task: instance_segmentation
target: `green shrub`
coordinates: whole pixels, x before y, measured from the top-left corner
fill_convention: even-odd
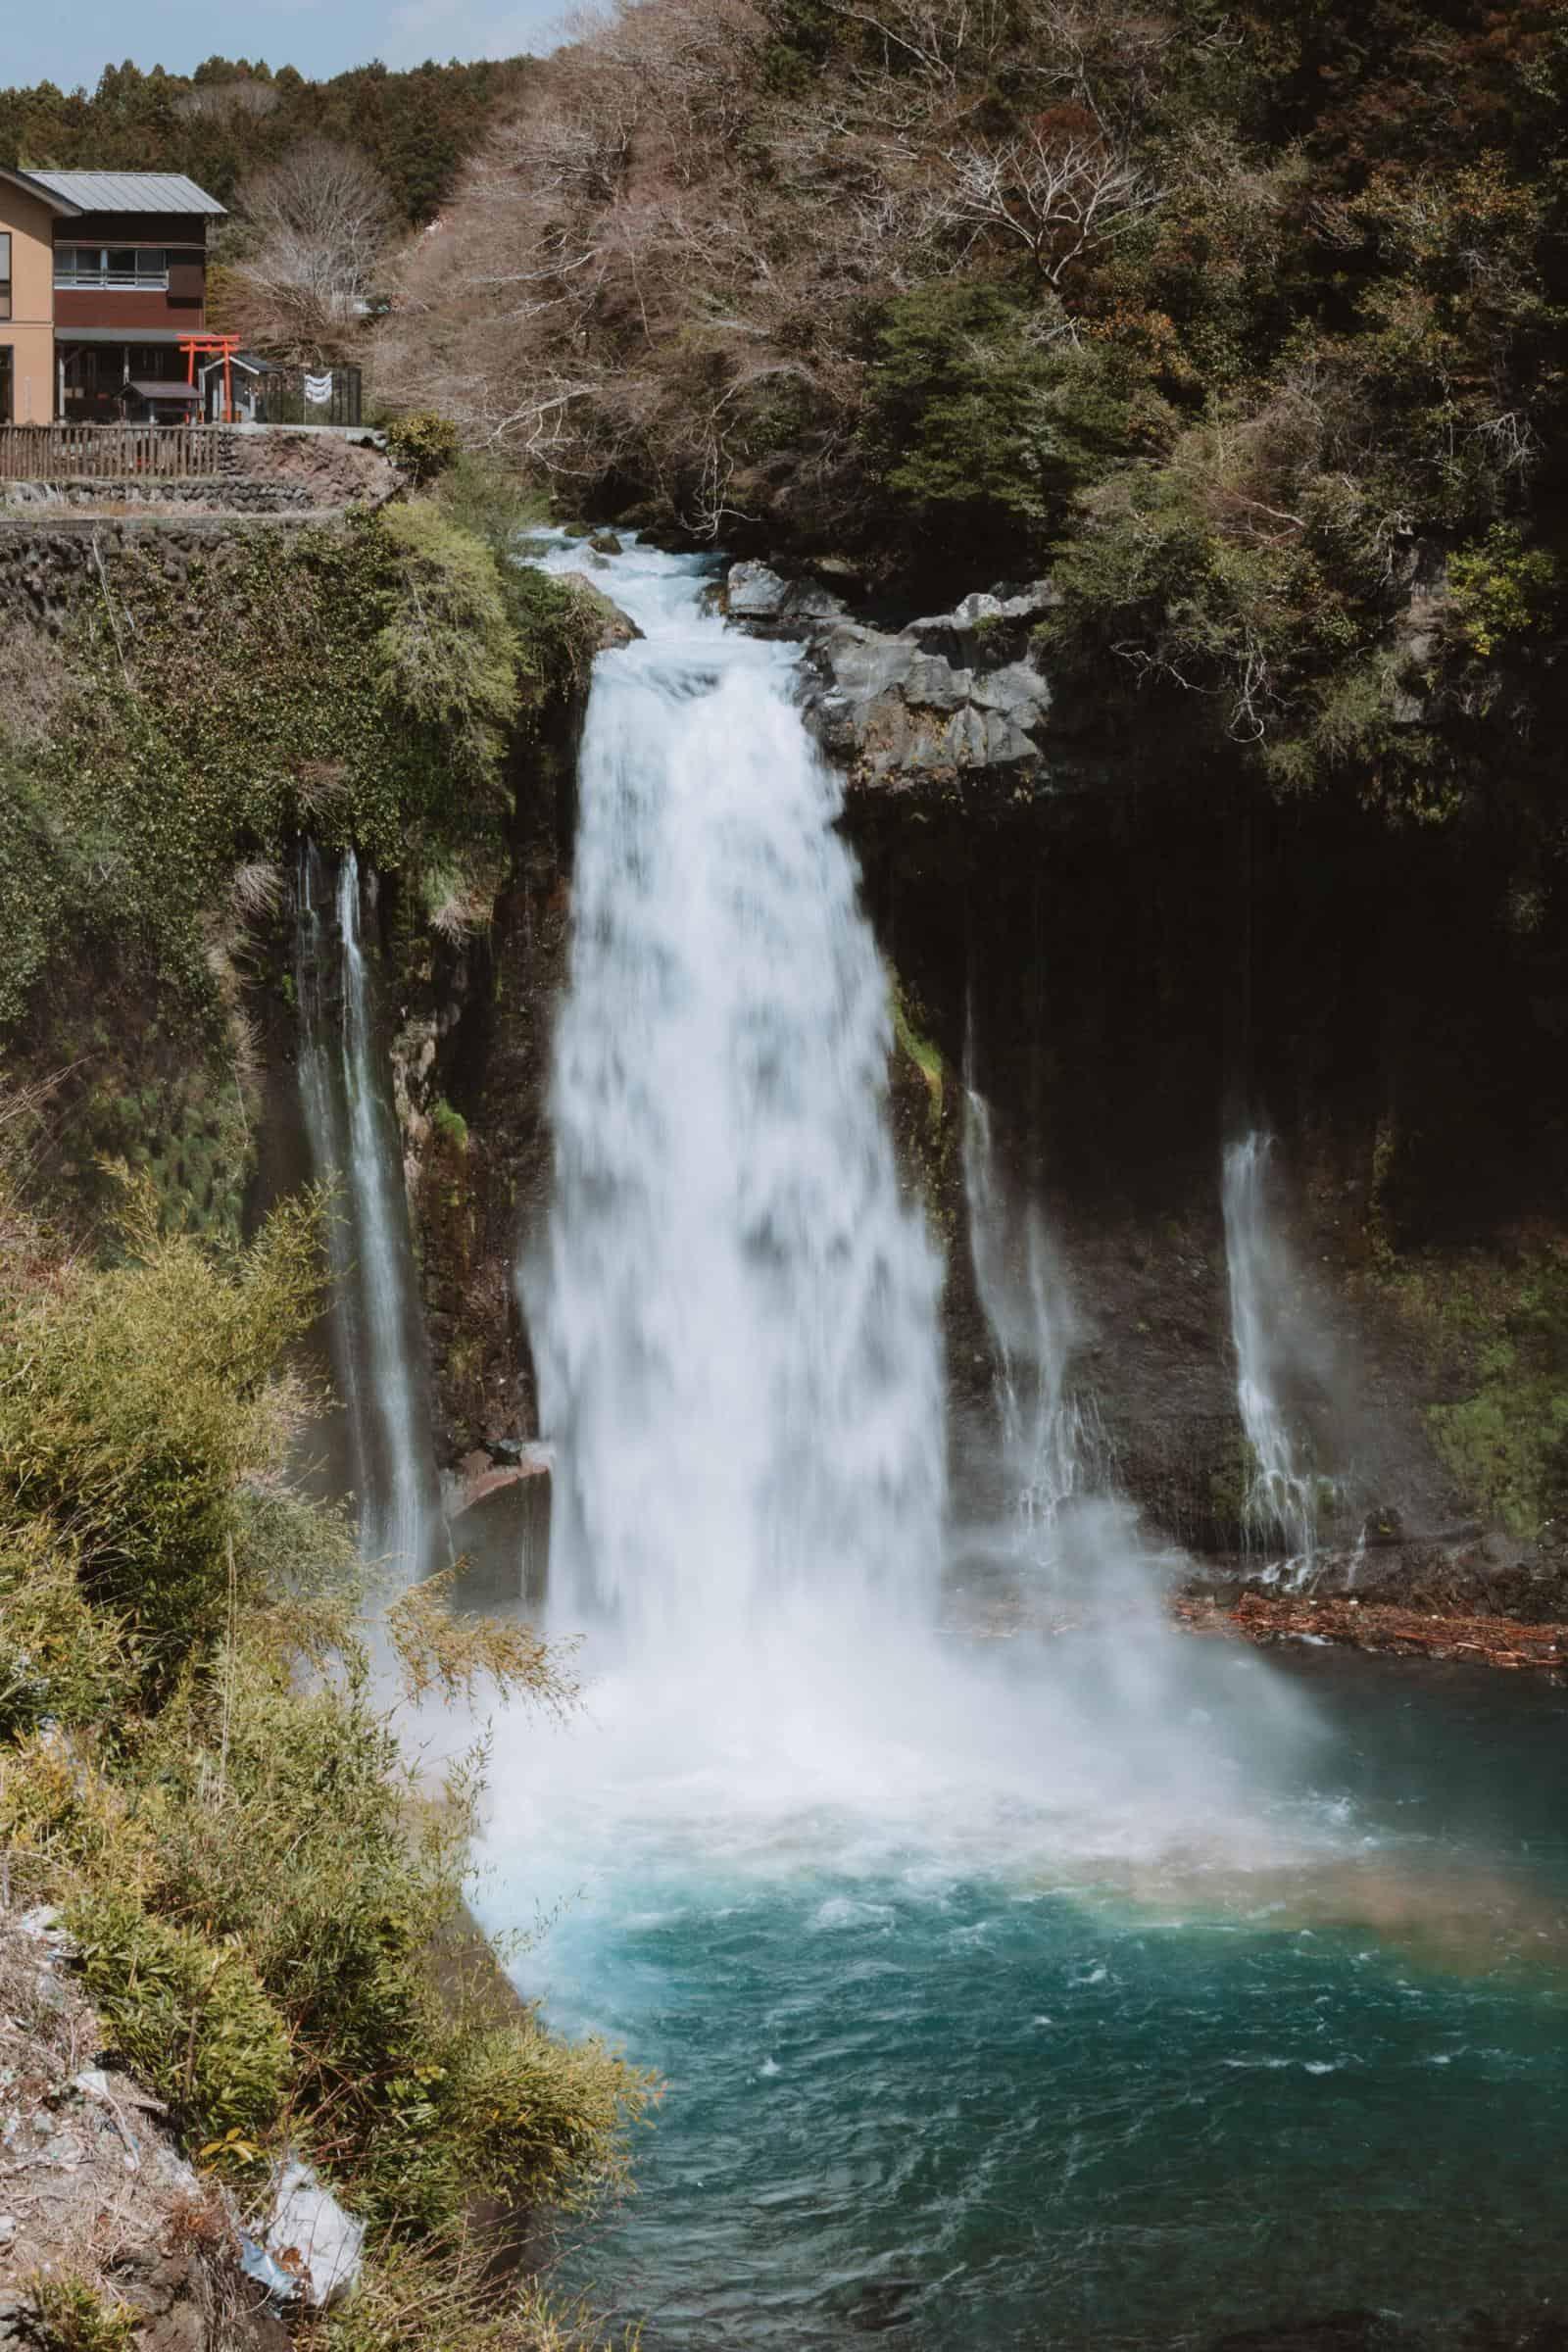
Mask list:
[[[1448,580],[1453,616],[1464,641],[1485,660],[1543,636],[1562,620],[1562,580],[1557,561],[1547,549],[1527,547],[1516,525],[1496,523],[1480,547],[1458,552],[1449,560]]]
[[[600,639],[602,611],[570,581],[559,579],[525,564],[512,561],[503,566],[503,584],[514,636],[515,655],[526,707],[535,716],[558,698],[579,691],[586,682]]]
[[[441,475],[434,492],[442,511],[457,526],[491,547],[500,556],[514,554],[522,536],[549,523],[549,499],[504,462],[483,454],[462,453]]]
[[[306,1328],[319,1292],[315,1202],[281,1208],[249,1250],[221,1269],[193,1241],[153,1231],[145,1193],[126,1232],[131,1262],[103,1272],[79,1269],[59,1289],[22,1305],[0,1350],[0,1526],[51,1518],[76,1546],[82,1590],[122,1623],[154,1676],[165,1683],[189,1649],[215,1637],[232,1605],[233,1579],[246,1571],[236,1501],[242,1481],[277,1468],[292,1438],[296,1391],[276,1370],[283,1349]]]
[[[528,2017],[509,2029],[466,2036],[456,2050],[439,2103],[463,2147],[465,2168],[487,2196],[525,2206],[550,2204],[568,2209],[584,2204],[620,2177],[624,2162],[623,2126],[628,2109],[639,2114],[646,2103],[646,2084],[599,2041],[565,2042]]]
[[[44,2352],[132,2352],[143,2315],[126,2305],[109,2302],[88,2281],[75,2277],[39,2273],[27,2281],[28,2293],[37,2316],[35,2327]]]
[[[388,509],[383,522],[392,557],[392,576],[380,600],[382,618],[374,643],[377,682],[383,697],[423,728],[465,736],[481,768],[498,762],[504,732],[517,713],[519,695],[514,646],[497,562],[491,548],[461,529],[428,501]]]
[[[68,1730],[91,1723],[124,1702],[134,1691],[137,1668],[113,1612],[89,1606],[80,1587],[78,1551],[71,1540],[43,1519],[0,1528],[0,1740],[13,1740],[46,1722]]]
[[[372,2228],[367,2302],[385,2315],[380,2279],[419,2277],[451,2319],[450,2347],[532,2344],[515,2314],[486,2308],[488,2242],[476,2201],[511,2214],[533,2202],[581,2206],[623,2180],[628,2131],[654,2095],[650,2081],[600,2045],[559,2041],[514,1997],[463,1909],[485,1751],[459,1757],[438,1793],[418,1786],[355,1615],[360,1596],[349,1529],[289,1487],[285,1464],[301,1399],[283,1365],[317,1298],[318,1202],[284,1204],[248,1251],[220,1260],[186,1237],[161,1237],[145,1186],[126,1216],[125,1263],[108,1270],[45,1258],[43,1234],[29,1238],[0,1295],[0,1838],[27,1887],[60,1903],[88,1993],[122,2061],[161,2097],[201,2162],[245,2165],[303,2149]],[[377,1656],[415,1703],[474,1703],[482,1687],[559,1706],[572,1695],[548,1648],[524,1626],[453,1618],[445,1581],[405,1593],[382,1617]],[[387,2343],[434,2340],[393,2328]]]
[[[417,485],[426,484],[447,470],[458,459],[462,442],[456,424],[435,411],[416,411],[393,418],[385,428],[388,452],[399,468]]]
[[[242,1950],[148,1915],[134,1898],[99,1886],[74,1892],[65,1906],[65,1923],[77,1942],[81,1976],[118,2056],[167,2103],[176,2128],[208,2144],[235,2132],[249,2141],[262,2140],[276,2120],[293,2073],[288,2033]]]

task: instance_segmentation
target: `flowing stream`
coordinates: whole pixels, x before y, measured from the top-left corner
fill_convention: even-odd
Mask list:
[[[426,1566],[439,1517],[438,1490],[402,1160],[385,1058],[377,1041],[371,980],[361,936],[361,875],[354,851],[344,853],[334,876],[319,851],[306,843],[298,866],[296,982],[301,1019],[300,1083],[314,1176],[336,1188],[327,1238],[332,1276],[331,1334],[334,1377],[347,1419],[352,1488],[358,1499],[361,1549],[368,1560],[387,1560],[400,1581],[411,1581]]]
[[[971,1102],[967,1154],[978,1278],[1002,1345],[1005,1431],[1023,1492],[1101,1606],[1061,1638],[971,1639],[947,1552],[937,1257],[897,1172],[884,1111],[887,996],[827,773],[796,715],[790,652],[734,636],[703,607],[707,565],[631,547],[608,585],[647,635],[598,661],[582,754],[572,969],[557,1041],[555,1214],[522,1281],[558,1474],[549,1617],[585,1641],[586,1706],[565,1725],[510,1714],[497,1723],[477,1907],[493,1929],[551,1921],[517,1974],[564,2029],[601,2031],[668,2079],[661,2128],[636,2153],[641,2195],[582,2250],[580,2280],[646,2327],[648,2352],[852,2346],[872,2331],[911,2348],[1205,2346],[1233,2328],[1373,2304],[1440,2325],[1490,2297],[1540,2298],[1550,2263],[1530,2251],[1528,2212],[1568,2161],[1561,1977],[1568,1859],[1560,1811],[1530,1760],[1563,1752],[1565,1697],[1453,1680],[1396,1704],[1364,1660],[1300,1655],[1283,1670],[1233,1644],[1177,1637],[1152,1599],[1162,1568],[1123,1503],[1088,1492],[1064,1398],[1070,1326],[1039,1215],[1006,1205],[983,1107]]]

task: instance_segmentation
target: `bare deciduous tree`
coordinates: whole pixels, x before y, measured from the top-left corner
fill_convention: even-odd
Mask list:
[[[377,343],[378,382],[399,403],[441,407],[473,445],[498,446],[583,491],[616,473],[644,481],[694,530],[711,533],[777,498],[779,484],[827,511],[864,476],[858,438],[873,357],[865,326],[874,307],[946,273],[969,245],[1004,242],[1037,276],[1028,314],[1046,343],[1074,337],[1058,286],[1074,259],[1101,249],[1160,193],[1126,165],[1116,122],[1130,101],[1100,102],[1102,60],[1141,74],[1162,35],[1154,19],[1131,40],[1122,0],[824,0],[848,37],[823,74],[779,80],[775,53],[797,27],[778,0],[610,0],[533,78],[521,109],[472,164],[440,224],[408,247]],[[1030,89],[1040,130],[987,143],[975,135],[972,91],[1004,57]]]
[[[976,142],[949,147],[943,154],[951,181],[936,199],[937,218],[973,237],[996,236],[1021,247],[1041,279],[1057,289],[1074,263],[1121,233],[1138,216],[1159,202],[1164,192],[1099,140],[1033,126],[1019,137],[1000,142]]]
[[[229,265],[230,307],[240,333],[270,354],[314,365],[343,356],[362,327],[386,255],[391,229],[391,208],[385,187],[369,163],[355,150],[330,141],[313,139],[244,181],[237,198],[239,253]]]

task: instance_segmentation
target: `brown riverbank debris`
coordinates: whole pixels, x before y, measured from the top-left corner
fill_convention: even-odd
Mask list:
[[[1274,1595],[1248,1592],[1231,1601],[1191,1593],[1174,1594],[1172,1605],[1177,1620],[1194,1631],[1267,1644],[1279,1641],[1310,1639],[1380,1653],[1477,1663],[1510,1671],[1568,1669],[1568,1624],[1531,1624],[1501,1617],[1438,1615],[1343,1596]]]

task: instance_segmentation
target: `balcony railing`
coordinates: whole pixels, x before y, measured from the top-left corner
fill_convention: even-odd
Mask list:
[[[218,475],[221,427],[190,424],[149,425],[60,423],[0,425],[0,479],[51,482],[87,479],[108,481]]]

